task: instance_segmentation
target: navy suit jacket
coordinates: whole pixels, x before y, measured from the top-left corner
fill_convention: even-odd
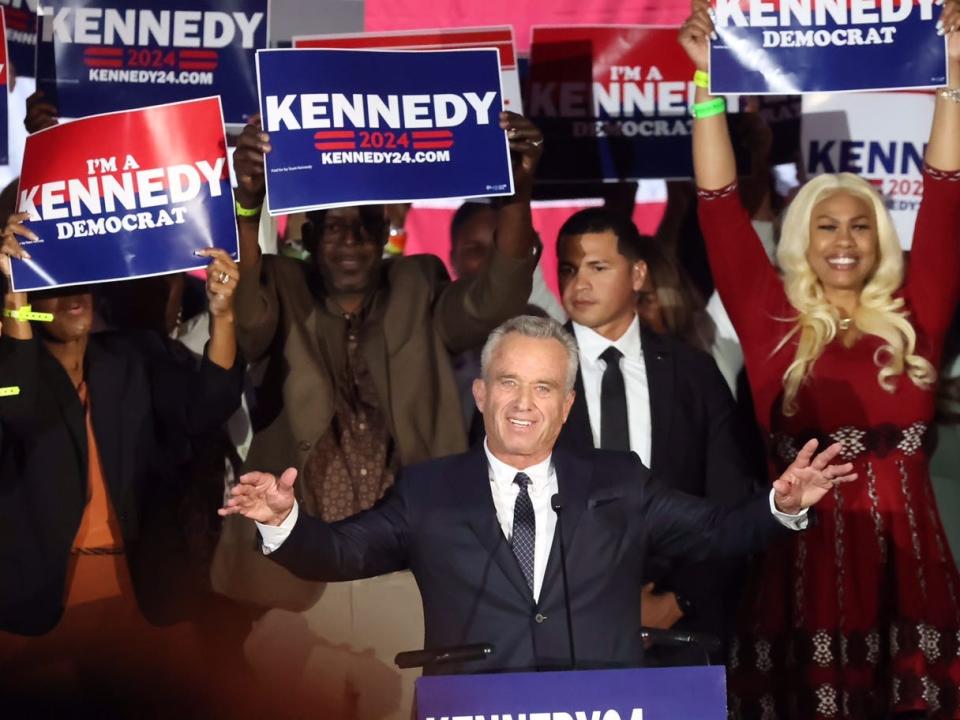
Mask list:
[[[675,337],[661,335],[641,326],[641,343],[647,375],[652,435],[650,468],[656,478],[675,489],[707,499],[716,504],[731,507],[743,501],[750,493],[755,480],[743,451],[746,441],[734,400],[712,357]],[[742,577],[742,558],[720,563],[683,564],[671,563],[667,558],[659,558],[646,567],[648,579],[656,582],[657,590],[676,592],[692,605],[692,613],[682,618],[674,628],[711,633],[725,640],[735,613]],[[593,448],[593,439],[581,372],[577,372],[574,404],[558,440],[558,446],[581,450]],[[694,651],[692,658],[698,661],[702,654]],[[713,659],[722,663],[722,652]],[[572,324],[566,327],[573,334]]]
[[[556,536],[550,551],[539,602],[535,602],[499,525],[493,502],[485,453],[481,445],[470,451],[406,468],[386,496],[374,508],[332,525],[302,513],[287,540],[269,556],[303,578],[319,581],[340,581],[369,577],[409,568],[415,576],[422,595],[425,618],[425,648],[436,648],[483,642],[494,643],[495,651],[487,660],[437,668],[441,672],[519,671],[569,667],[569,656],[559,551]],[[725,510],[657,483],[634,454],[593,450],[581,454],[557,448],[552,456],[563,504],[562,516],[578,667],[633,667],[644,664],[639,611],[645,560],[650,553],[690,561],[745,554],[761,547],[773,534],[785,532],[769,511],[767,494],[755,496],[735,510]]]

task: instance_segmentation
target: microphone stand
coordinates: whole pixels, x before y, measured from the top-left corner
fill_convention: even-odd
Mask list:
[[[557,492],[551,499],[551,506],[557,516],[557,534],[559,542],[566,621],[567,626],[571,669],[576,669],[576,659],[569,591],[562,523],[562,504],[560,496]]]

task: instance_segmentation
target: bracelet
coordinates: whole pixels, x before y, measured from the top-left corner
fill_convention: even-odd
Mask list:
[[[34,321],[47,322],[52,322],[54,319],[54,315],[50,313],[45,313],[33,312],[30,305],[25,305],[15,310],[4,309],[3,316],[12,318],[20,322]]]
[[[692,114],[695,119],[701,119],[710,117],[724,113],[726,110],[726,100],[722,97],[718,97],[701,103],[697,103],[692,106]]]
[[[252,209],[245,208],[237,201],[235,201],[236,214],[240,217],[255,217],[261,214],[262,204]]]
[[[699,88],[708,89],[709,87],[709,75],[707,72],[700,70],[696,70],[693,79],[694,84]]]
[[[942,88],[938,91],[938,95],[943,98],[960,104],[960,88]]]
[[[19,386],[10,386],[6,387],[0,387],[0,397],[7,397],[16,396],[20,394],[20,390]]]

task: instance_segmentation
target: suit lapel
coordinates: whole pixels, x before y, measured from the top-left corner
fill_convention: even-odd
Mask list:
[[[594,442],[586,400],[582,373],[578,366],[574,389],[575,393],[574,402],[569,415],[561,431],[561,435],[558,441],[558,445],[571,448],[586,450],[594,448]],[[571,335],[575,337],[572,323],[568,322],[564,327]]]
[[[647,377],[647,383],[650,402],[651,434],[651,448],[650,469],[656,469],[659,456],[666,453],[670,437],[674,391],[674,366],[672,354],[667,344],[662,337],[645,328],[641,328],[641,341]]]
[[[592,467],[584,458],[560,448],[555,448],[553,455],[554,468],[556,472],[560,496],[562,503],[562,536],[568,559],[577,527],[585,509],[592,485]],[[560,552],[557,537],[559,533],[555,533],[548,557],[540,598],[545,599],[550,588],[561,579],[560,570]]]
[[[491,494],[488,463],[482,442],[465,455],[466,466],[462,474],[463,479],[464,507],[468,517],[468,522],[481,543],[497,563],[512,585],[526,600],[531,601],[531,593],[519,565],[501,528]]]

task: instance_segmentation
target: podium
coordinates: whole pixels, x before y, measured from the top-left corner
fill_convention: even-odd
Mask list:
[[[723,666],[660,668],[433,676],[422,677],[416,681],[417,720],[725,720],[727,716],[725,674]]]

